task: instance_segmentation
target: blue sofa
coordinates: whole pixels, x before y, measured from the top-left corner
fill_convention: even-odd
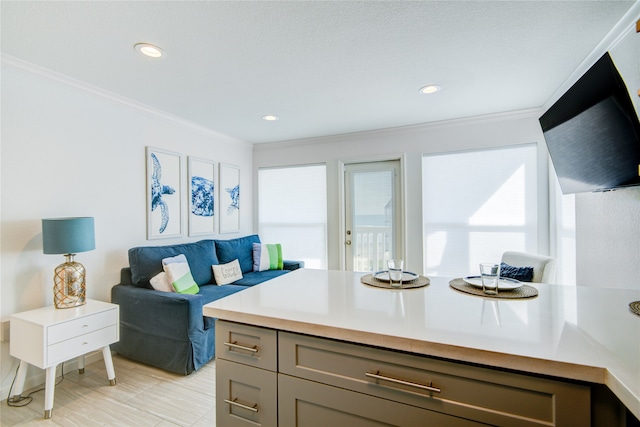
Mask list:
[[[261,243],[257,234],[230,240],[204,240],[192,243],[161,246],[134,247],[129,250],[129,267],[121,269],[121,282],[113,287],[111,293],[111,301],[120,306],[120,341],[112,345],[113,350],[125,357],[172,372],[187,375],[205,364],[215,356],[215,326],[214,319],[203,316],[202,309],[203,305],[304,266],[304,262],[284,261],[284,270],[253,271],[253,243]],[[149,280],[163,271],[162,259],[181,254],[186,256],[193,277],[200,290],[194,295],[154,290]],[[216,285],[211,265],[228,263],[238,258],[243,275],[242,279],[224,286]]]

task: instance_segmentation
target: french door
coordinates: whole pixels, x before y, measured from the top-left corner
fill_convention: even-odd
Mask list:
[[[402,257],[403,240],[402,233],[402,214],[400,168],[400,160],[374,162],[345,164],[344,170],[345,218],[344,224],[345,266],[346,270],[364,272],[372,272],[385,270],[387,260],[396,257]]]

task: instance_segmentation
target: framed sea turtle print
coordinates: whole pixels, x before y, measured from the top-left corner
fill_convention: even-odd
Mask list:
[[[177,237],[182,237],[181,196],[181,168],[182,158],[180,154],[173,152],[151,147],[146,147],[146,178],[147,240]]]
[[[216,195],[216,190],[217,184],[215,162],[207,160],[189,156],[188,162],[188,232],[189,236],[213,234],[216,230],[216,217],[215,212],[217,200]]]
[[[220,225],[220,233],[228,233],[240,231],[240,171],[239,167],[227,164],[220,164],[219,168],[220,182],[219,186],[220,190],[220,217],[219,221]]]

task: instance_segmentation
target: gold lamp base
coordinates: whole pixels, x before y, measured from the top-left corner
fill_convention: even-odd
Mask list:
[[[80,306],[86,304],[86,294],[85,269],[83,265],[73,260],[74,254],[65,254],[66,261],[55,268],[54,275],[54,285],[53,289],[54,297],[54,303],[55,307],[60,309],[65,308],[70,308]]]

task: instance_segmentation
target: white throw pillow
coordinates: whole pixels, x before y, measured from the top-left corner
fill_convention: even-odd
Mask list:
[[[224,285],[232,283],[243,278],[242,272],[240,266],[238,259],[237,259],[226,264],[212,265],[213,272],[215,280],[217,285]]]
[[[162,272],[150,279],[150,283],[155,290],[167,292],[176,292],[172,286],[166,273]]]

